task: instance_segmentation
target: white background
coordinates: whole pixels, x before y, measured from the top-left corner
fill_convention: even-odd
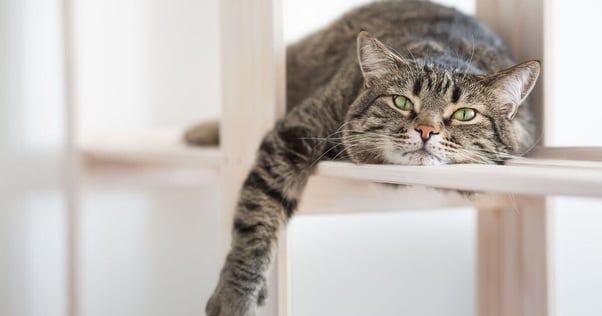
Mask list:
[[[0,316],[65,315],[65,220],[61,172],[64,141],[64,105],[61,55],[60,0],[0,0]],[[475,273],[475,213],[469,210],[435,210],[431,211],[339,216],[314,216],[294,219],[290,227],[293,287],[293,309],[296,315],[474,315]],[[75,0],[80,131],[83,141],[100,133],[130,132],[177,128],[220,113],[218,0],[193,1]],[[221,262],[216,248],[217,204],[210,197],[215,196],[214,183],[196,187],[169,187],[156,184],[135,183],[116,185],[84,187],[81,251],[81,315],[200,315],[213,288]],[[595,1],[556,1],[555,59],[543,62],[555,66],[555,134],[549,136],[561,145],[602,145],[596,129],[602,109],[597,104],[597,78],[602,69],[597,61],[600,45],[591,32],[596,29],[598,6]],[[602,315],[602,270],[602,214],[599,200],[561,199],[557,204],[555,255],[557,260],[558,310],[560,316]],[[363,1],[285,0],[284,5],[285,37],[290,41],[329,22],[346,8]],[[474,4],[466,0],[459,4],[467,12],[474,12]]]

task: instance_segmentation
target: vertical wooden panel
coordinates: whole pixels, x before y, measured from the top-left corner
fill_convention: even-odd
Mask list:
[[[283,230],[280,235],[278,247],[278,253],[277,270],[272,274],[277,276],[277,285],[271,288],[278,291],[278,303],[277,310],[273,309],[272,315],[291,316],[291,308],[292,296],[290,280],[290,262],[288,259],[288,239],[286,234]]]
[[[551,220],[546,209],[546,200],[538,197],[517,197],[515,206],[508,206],[487,210],[480,210],[478,218],[478,250],[479,254],[478,271],[478,315],[497,316],[541,316],[554,314],[552,277],[551,246]]]
[[[503,208],[492,210],[480,210],[478,224],[479,251],[478,274],[478,314],[482,316],[541,316],[554,315],[553,295],[554,291],[550,251],[551,219],[553,215],[546,197],[518,198],[514,210],[507,205]],[[549,86],[553,72],[546,61],[550,56],[551,29],[545,29],[552,26],[550,8],[550,3],[543,0],[477,0],[477,15],[502,36],[511,47],[517,60],[537,59],[542,61],[543,71],[539,83],[530,96],[535,115],[539,120],[538,133],[542,135],[540,144],[546,143],[546,137],[552,127],[548,123],[551,115],[550,98],[544,94],[544,89]]]
[[[544,0],[477,0],[477,16],[501,36],[511,48],[515,57],[519,62],[531,59],[541,60],[544,68],[543,75],[539,78],[539,82],[531,94],[535,117],[539,119],[539,125],[538,133],[542,134],[544,130],[543,125],[547,112],[543,111],[544,97],[543,91],[549,77],[546,73],[550,67],[546,67],[547,52],[551,54],[551,50],[544,51],[544,40],[549,38],[545,32],[544,26],[551,25],[550,20],[551,16],[548,12],[550,5]],[[543,134],[542,142],[547,135]]]
[[[72,23],[73,19],[73,4],[71,0],[62,0],[62,9],[63,55],[64,70],[65,126],[66,139],[64,168],[65,180],[66,229],[67,255],[66,261],[67,274],[67,315],[72,316],[79,315],[79,268],[78,264],[79,258],[80,223],[79,208],[79,183],[81,162],[77,146],[78,132],[76,119],[77,115],[77,93],[75,73],[75,67],[76,63],[74,51],[74,40]]]
[[[240,187],[254,159],[256,150],[262,137],[274,124],[277,118],[283,115],[285,107],[285,54],[280,25],[280,4],[278,0],[265,1],[221,0],[221,6],[222,96],[221,143],[224,159],[222,191],[223,247],[225,256],[230,244],[232,220]],[[272,286],[269,290],[268,306],[265,311],[270,315],[278,315],[279,286]],[[275,267],[274,272],[282,271],[280,267]],[[279,284],[272,279],[270,284]]]
[[[539,49],[543,57],[543,67],[540,85],[543,90],[541,97],[540,111],[541,125],[541,129],[544,136],[540,145],[552,145],[554,142],[553,136],[555,135],[553,123],[554,111],[555,107],[553,93],[553,81],[555,77],[554,60],[555,60],[554,43],[553,45],[555,29],[554,13],[555,7],[554,0],[542,2],[543,8],[537,8],[543,11],[543,30],[539,33],[543,38],[543,43],[535,43],[544,45]]]
[[[496,209],[490,210],[480,209],[478,214],[477,231],[478,242],[477,287],[478,298],[477,305],[477,315],[482,316],[499,316],[503,314],[500,310],[502,277],[500,261],[502,243],[501,239],[500,210]]]

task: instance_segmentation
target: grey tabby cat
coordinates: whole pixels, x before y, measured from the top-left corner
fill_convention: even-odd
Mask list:
[[[233,226],[233,241],[216,288],[205,309],[208,316],[252,316],[265,299],[265,273],[274,254],[278,230],[293,215],[303,189],[316,161],[328,159],[344,159],[363,164],[384,164],[427,165],[457,163],[500,163],[529,149],[534,143],[534,123],[525,99],[534,86],[540,70],[538,61],[529,61],[515,66],[509,50],[495,34],[480,22],[453,9],[426,2],[404,2],[394,1],[373,3],[353,10],[325,29],[289,46],[287,52],[287,115],[266,135],[259,148],[255,163],[242,187]],[[194,143],[216,143],[218,137],[216,125],[194,129],[187,134],[188,141]]]

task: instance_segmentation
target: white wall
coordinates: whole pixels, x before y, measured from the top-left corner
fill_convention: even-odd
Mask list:
[[[76,5],[76,42],[80,113],[80,135],[84,143],[101,135],[135,134],[180,129],[200,120],[218,116],[221,94],[219,68],[218,2],[181,0],[159,1],[129,0],[77,0]],[[216,283],[222,259],[217,248],[218,224],[216,179],[209,179],[206,185],[174,188],[134,181],[122,185],[106,182],[86,187],[83,198],[81,261],[81,316],[183,315],[203,315],[205,304]]]
[[[555,77],[551,101],[555,110],[553,116],[553,135],[548,135],[556,146],[602,146],[602,139],[596,131],[595,127],[599,126],[599,118],[602,114],[602,108],[599,104],[599,82],[598,77],[602,70],[602,64],[598,62],[599,56],[598,52],[602,49],[602,43],[592,34],[592,30],[602,27],[598,14],[602,8],[602,4],[596,1],[580,0],[573,1],[556,1],[552,4],[554,27],[553,48],[554,60],[545,60],[543,65],[550,64],[554,67]]]
[[[217,186],[213,183],[219,179],[211,179],[206,184],[189,187],[174,187],[131,183],[127,185],[116,185],[112,183],[99,184],[86,188],[82,220],[83,237],[81,243],[81,316],[121,316],[204,315],[204,307],[216,283],[222,260],[217,239],[219,235],[219,218],[217,200]]]
[[[329,1],[309,0],[282,0],[283,8],[283,13],[284,37],[287,42],[293,42],[310,33],[318,30],[340,16],[345,12],[352,8],[371,2],[371,0],[333,0]],[[441,0],[439,1],[433,1],[458,8],[464,12],[475,13],[475,0]]]
[[[62,75],[60,19],[58,1],[4,0],[0,2],[0,315],[13,316],[46,315],[57,316],[65,315],[66,307],[64,257],[65,253],[63,181],[62,169],[64,125],[63,120],[64,112]]]
[[[182,128],[205,118],[217,117],[220,110],[220,97],[218,9],[218,1],[197,1],[181,0],[159,1],[131,0],[77,0],[75,7],[75,40],[77,56],[78,97],[80,129],[80,135],[85,142],[99,134],[116,133],[137,133],[160,129]]]
[[[294,219],[289,225],[290,251],[292,274],[292,309],[294,315],[308,315],[323,316],[344,315],[348,316],[371,315],[387,316],[400,315],[422,315],[426,316],[453,315],[475,315],[475,282],[476,213],[469,209],[454,209],[407,212],[399,212],[330,216],[301,216]]]
[[[596,316],[602,314],[602,303],[600,299],[602,291],[602,243],[602,201],[598,199],[589,199],[563,198],[556,201],[557,207],[556,218],[555,251],[557,286],[557,307],[559,316]]]
[[[602,71],[602,65],[598,61],[602,43],[591,33],[602,26],[597,13],[602,9],[600,2],[581,0],[575,1],[553,1],[554,36],[553,40],[554,60],[544,60],[544,66],[549,63],[555,70],[552,95],[553,119],[553,134],[546,137],[556,146],[602,146],[602,138],[597,130],[602,112],[599,100],[599,75]],[[602,290],[602,207],[602,199],[583,199],[564,197],[557,197],[555,201],[556,216],[555,253],[556,264],[558,316],[568,316],[579,315],[587,316],[602,315],[602,302],[600,294]]]

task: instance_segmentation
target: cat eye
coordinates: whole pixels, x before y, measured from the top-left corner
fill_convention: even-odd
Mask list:
[[[461,108],[453,113],[452,116],[455,119],[459,121],[469,121],[476,117],[476,112],[474,109],[466,108]]]
[[[393,97],[393,101],[396,107],[404,111],[411,111],[415,108],[414,107],[413,103],[406,97],[401,95],[394,95]]]

